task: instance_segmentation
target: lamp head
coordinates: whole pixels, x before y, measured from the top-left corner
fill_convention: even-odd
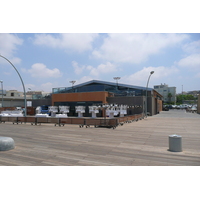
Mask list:
[[[150,74],[153,74],[154,72],[155,71],[151,71]]]
[[[68,81],[73,84],[77,81]]]

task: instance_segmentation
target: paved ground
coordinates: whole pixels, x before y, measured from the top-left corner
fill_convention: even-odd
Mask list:
[[[7,151],[0,151],[0,166],[16,165],[23,166],[40,166],[45,165],[70,166],[83,166],[87,165],[92,166],[112,166],[162,166],[200,166],[200,115],[192,113],[187,113],[183,110],[162,111],[159,115],[154,116],[135,122],[120,126],[115,129],[99,128],[89,127],[91,128],[81,128],[75,125],[66,125],[63,127],[54,126],[53,124],[44,124],[36,126],[25,124],[14,125],[8,122],[0,124],[0,136],[13,137],[16,146],[15,149]],[[182,140],[183,152],[174,152],[168,151],[168,136],[172,134],[177,134],[182,136]]]

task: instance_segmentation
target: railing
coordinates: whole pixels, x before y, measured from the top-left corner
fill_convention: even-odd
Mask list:
[[[102,119],[96,118],[95,119],[91,118],[69,118],[71,117],[66,118],[46,117],[16,117],[0,116],[0,123],[11,122],[14,124],[31,123],[31,125],[36,125],[44,123],[48,123],[56,125],[63,126],[66,124],[70,124],[79,125],[80,128],[84,126],[86,127],[86,128],[90,126],[101,127],[109,127],[114,129],[115,128],[119,125],[123,125],[125,123],[131,123],[131,122],[140,120],[144,118],[144,115],[142,114],[136,114],[134,115],[122,117],[117,117],[110,119],[106,118]]]

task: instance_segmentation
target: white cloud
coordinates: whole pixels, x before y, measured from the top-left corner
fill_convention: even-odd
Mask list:
[[[121,80],[122,82],[135,85],[141,85],[146,86],[147,82],[149,76],[151,71],[154,71],[153,77],[152,77],[155,82],[162,82],[164,78],[165,78],[177,73],[178,71],[179,70],[175,67],[168,67],[161,66],[157,67],[145,67],[141,70],[133,74],[126,76],[122,77]]]
[[[72,60],[72,65],[76,74],[78,75],[82,73],[84,71],[85,67],[86,66],[82,66],[80,67],[77,62],[73,61]]]
[[[39,91],[52,92],[52,88],[54,87],[54,84],[50,82],[46,82],[48,83],[44,83],[40,85],[28,84],[25,85],[26,89],[26,91]]]
[[[190,43],[188,43],[183,46],[183,50],[188,53],[191,54],[200,53],[200,40],[196,41],[194,41]]]
[[[191,69],[195,69],[199,70],[200,68],[200,54],[193,54],[191,55],[190,55],[180,60],[177,64],[181,67],[183,67]]]
[[[43,45],[48,46],[54,48],[59,48],[67,50],[70,50],[78,52],[83,52],[87,50],[91,50],[92,48],[92,43],[97,36],[98,38],[98,34],[94,33],[68,33],[64,34],[60,34],[56,35],[52,34],[53,35],[47,34],[36,34],[35,37],[34,43],[37,45]]]
[[[75,84],[79,84],[89,81],[93,80],[93,78],[89,76],[83,76],[83,77],[78,80],[77,80]]]
[[[35,37],[34,44],[38,45],[42,45],[49,46],[53,48],[56,48],[60,46],[61,44],[61,39],[58,37],[53,37],[52,35],[48,34],[36,34]]]
[[[117,67],[113,64],[109,62],[105,63],[107,64],[101,64],[97,66],[97,68],[89,66],[87,69],[90,70],[90,75],[93,76],[99,76],[101,74],[107,74],[113,72],[117,70]]]
[[[40,91],[42,88],[43,91],[52,92],[53,84],[54,83],[48,82],[47,83],[41,84],[41,86]]]
[[[19,45],[21,45],[23,44],[23,40],[21,39],[17,36],[13,34],[1,33],[0,36],[0,54],[10,60],[13,64],[17,64],[21,62],[21,59],[16,57],[14,57],[14,54],[17,49],[18,44]],[[0,59],[0,62],[2,62],[2,59]]]
[[[102,74],[107,74],[113,72],[117,70],[117,66],[116,66],[113,64],[109,62],[108,62],[105,64],[101,64],[96,67],[90,66],[92,65],[84,66],[85,65],[79,66],[79,64],[77,62],[73,61],[72,64],[75,72],[78,76],[79,75],[86,71],[85,70],[89,71],[90,76],[95,77],[93,76],[97,77]]]
[[[117,62],[132,63],[140,63],[148,59],[148,57],[152,55],[157,54],[163,49],[181,42],[189,37],[188,35],[184,34],[108,34],[108,37],[104,39],[104,43],[103,44],[99,49],[95,49],[92,54],[95,58],[99,58]]]
[[[25,87],[27,91],[30,91],[33,90],[31,91],[35,90],[35,85],[33,84],[25,84]]]
[[[42,63],[36,63],[34,64],[30,67],[32,68],[27,71],[31,74],[32,77],[41,78],[57,78],[62,76],[62,75],[59,69],[56,68],[52,69],[47,68],[46,65],[45,65]]]

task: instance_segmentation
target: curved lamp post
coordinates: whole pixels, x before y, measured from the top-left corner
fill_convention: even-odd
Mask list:
[[[148,84],[151,76],[154,72],[155,71],[151,71],[149,76],[148,79],[146,89],[146,96],[145,109],[145,115],[147,119],[147,94]]]
[[[3,82],[4,81],[0,80],[2,91],[2,108],[3,106]]]
[[[26,93],[23,81],[21,76],[16,68],[8,59],[1,55],[0,56],[1,57],[8,61],[13,67],[16,71],[19,76],[20,80],[21,80],[24,92],[24,101],[25,107],[24,116],[26,117],[27,110],[26,99]]]

